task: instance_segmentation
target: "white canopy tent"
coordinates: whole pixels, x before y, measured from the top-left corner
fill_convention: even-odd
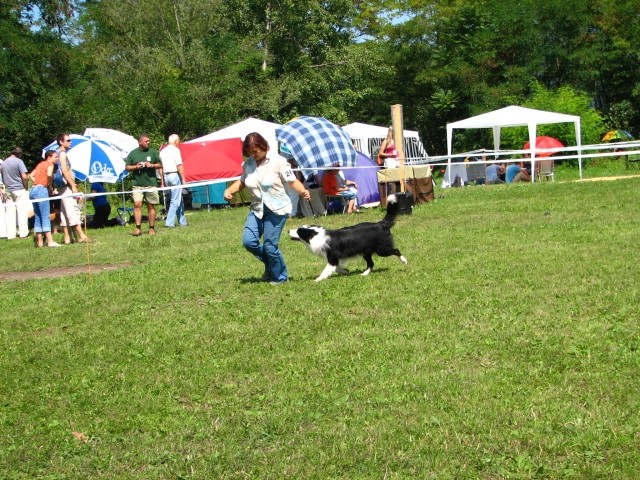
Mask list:
[[[342,127],[357,144],[359,150],[375,161],[374,156],[377,156],[377,150],[385,137],[387,137],[388,127],[377,126],[356,122]],[[420,139],[418,131],[404,130],[405,148],[405,157],[428,157],[427,153]]]
[[[500,146],[500,133],[502,127],[528,126],[531,163],[533,172],[535,164],[537,128],[538,124],[574,123],[577,146],[577,155],[579,166],[580,179],[582,176],[582,161],[580,117],[560,113],[537,110],[518,106],[511,106],[452,123],[447,124],[447,143],[448,167],[451,166],[452,145],[453,129],[484,128],[493,128],[494,148],[499,151]]]
[[[185,143],[192,143],[241,137],[242,141],[249,133],[256,132],[260,133],[267,141],[272,152],[278,152],[278,145],[275,133],[275,129],[281,125],[266,121],[251,117],[240,122],[195,139]]]

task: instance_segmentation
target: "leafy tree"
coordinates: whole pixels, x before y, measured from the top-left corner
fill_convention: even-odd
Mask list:
[[[39,157],[41,147],[50,142],[60,128],[66,128],[73,120],[72,106],[65,103],[73,90],[77,74],[74,51],[61,39],[60,28],[69,12],[67,2],[12,2],[0,4],[0,148],[6,151],[19,144],[24,150],[27,163],[35,163]],[[44,21],[35,22],[31,12],[37,7],[42,11]],[[69,122],[63,120],[68,114]]]
[[[7,12],[19,18],[23,24],[42,25],[58,30],[59,32],[63,32],[68,21],[73,16],[76,1],[70,0],[6,0],[0,7],[0,12]]]
[[[8,150],[16,141],[35,153],[59,131],[81,132],[88,126],[112,127],[134,134],[144,130],[158,143],[175,131],[187,139],[251,115],[283,122],[298,114],[323,115],[340,124],[355,120],[388,125],[390,104],[403,104],[406,128],[419,129],[431,154],[445,151],[446,123],[511,104],[518,104],[582,115],[584,140],[593,141],[604,127],[633,129],[640,124],[640,4],[635,0],[548,0],[508,2],[501,0],[457,0],[453,2],[414,0],[165,0],[11,0],[0,5],[0,146]],[[487,143],[482,134],[468,132],[456,139],[471,146]]]
[[[241,90],[243,65],[236,60],[242,53],[242,44],[231,34],[225,21],[216,14],[221,4],[196,0],[176,1],[150,0],[107,0],[87,5],[80,24],[81,48],[94,59],[95,77],[87,93],[93,104],[92,123],[111,126],[132,133],[144,131],[162,138],[175,131],[186,137],[199,134],[216,124],[234,116],[234,108],[237,98],[236,92]]]
[[[397,53],[391,57],[397,72],[395,95],[405,104],[405,111],[427,139],[429,150],[444,150],[445,128],[446,123],[511,104],[524,104],[534,93],[533,86],[537,83],[553,91],[569,85],[585,93],[605,111],[618,102],[632,99],[635,107],[639,71],[637,67],[638,3],[625,0],[618,2],[579,0],[572,2],[553,0],[505,2],[499,0],[442,2],[384,1],[368,0],[364,3],[369,12],[401,12],[407,20],[397,25],[384,24],[375,33],[397,47]]]

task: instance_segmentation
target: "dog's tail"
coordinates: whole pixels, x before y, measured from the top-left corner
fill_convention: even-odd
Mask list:
[[[395,224],[395,220],[398,214],[400,207],[395,194],[387,196],[387,212],[381,223],[388,228],[390,228]]]

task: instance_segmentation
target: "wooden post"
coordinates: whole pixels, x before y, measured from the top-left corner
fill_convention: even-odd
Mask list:
[[[400,170],[400,183],[401,193],[406,191],[405,181],[405,174],[404,163],[405,159],[404,146],[403,120],[403,109],[401,104],[391,105],[391,112],[394,142],[398,153],[397,157]]]

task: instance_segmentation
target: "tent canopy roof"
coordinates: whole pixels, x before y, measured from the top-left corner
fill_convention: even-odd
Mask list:
[[[560,113],[537,110],[518,106],[511,106],[465,119],[460,121],[447,124],[447,129],[472,128],[487,128],[496,127],[527,126],[531,124],[539,124],[566,123],[579,121],[580,117]]]
[[[388,127],[377,126],[356,122],[343,126],[343,129],[350,135],[352,139],[382,138],[387,137]],[[419,138],[419,135],[417,131],[408,130],[404,130],[404,138]]]
[[[256,132],[260,133],[267,141],[271,148],[276,148],[277,145],[275,133],[275,129],[281,125],[274,123],[258,119],[253,117],[250,117],[242,121],[190,141],[185,143],[199,142],[232,138],[240,138],[243,140],[249,133]]]

